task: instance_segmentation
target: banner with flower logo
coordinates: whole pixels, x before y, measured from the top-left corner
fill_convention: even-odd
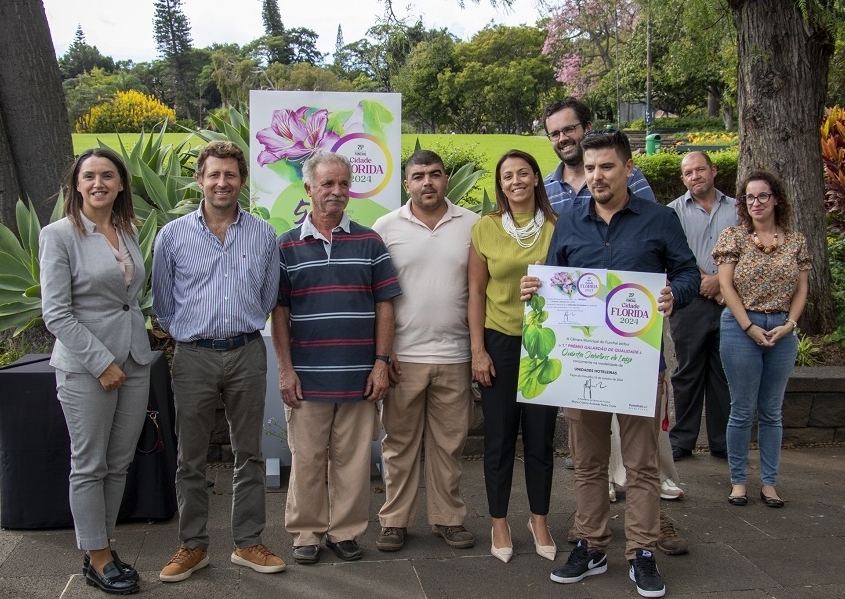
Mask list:
[[[328,92],[275,91],[253,90],[250,94],[250,186],[253,201],[269,210],[271,224],[281,233],[302,223],[310,208],[310,202],[302,183],[302,164],[317,151],[333,151],[348,157],[353,166],[348,214],[355,221],[368,227],[379,217],[399,207],[401,182],[401,94]]]
[[[666,275],[662,274],[532,265],[528,267],[528,274],[540,278],[542,286],[526,305],[523,328],[517,400],[523,402],[644,416],[654,416],[664,317],[657,309],[657,299],[666,283]]]

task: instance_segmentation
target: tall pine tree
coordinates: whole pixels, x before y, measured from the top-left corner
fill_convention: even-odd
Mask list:
[[[262,18],[266,36],[284,36],[285,30],[281,17],[280,11],[277,0],[262,0]]]
[[[180,118],[193,118],[194,115],[199,116],[199,107],[195,106],[195,98],[199,95],[197,80],[198,73],[193,64],[192,55],[193,51],[189,20],[182,11],[182,0],[154,0],[154,36],[157,48],[166,65],[167,78],[165,102],[172,106]]]

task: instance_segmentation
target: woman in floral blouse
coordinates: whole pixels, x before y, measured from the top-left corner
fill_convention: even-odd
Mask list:
[[[782,432],[782,406],[785,389],[797,355],[797,322],[805,306],[808,287],[808,272],[812,267],[804,235],[789,229],[791,210],[782,182],[776,175],[764,170],[750,172],[738,188],[737,207],[740,225],[723,230],[712,253],[717,265],[721,292],[728,309],[722,313],[720,351],[731,394],[731,408],[727,431],[728,457],[732,487],[728,501],[733,505],[747,505],[746,470],[753,415],[757,410],[761,482],[760,498],[766,506],[776,508],[783,507],[783,502],[776,490]]]

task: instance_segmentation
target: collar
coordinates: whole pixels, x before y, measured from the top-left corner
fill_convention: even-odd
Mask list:
[[[639,214],[641,210],[644,200],[632,193],[628,187],[628,200],[624,206],[614,214],[617,214],[629,211],[635,214]],[[581,208],[580,218],[584,220],[590,219],[604,222],[602,218],[598,216],[595,210],[595,201],[591,198],[588,203],[586,200]]]
[[[722,192],[716,188],[716,199],[715,203],[731,204],[731,199]],[[695,201],[692,197],[691,192],[688,190],[683,197],[684,198],[684,202],[688,204],[691,201]]]
[[[461,209],[458,207],[447,198],[446,197],[447,210],[437,224],[462,216]],[[410,200],[404,205],[400,207],[398,214],[400,217],[410,221],[422,224],[420,220],[414,215],[411,209],[411,203]]]
[[[300,236],[300,240],[303,240],[308,237],[313,237],[316,239],[323,239],[323,236],[313,224],[311,218],[311,212],[309,212],[302,224]],[[332,230],[336,232],[339,228],[346,233],[350,233],[351,220],[346,212],[344,210],[340,223]]]
[[[202,199],[199,204],[198,208],[195,212],[197,220],[201,226],[207,229],[208,228],[204,218],[203,207],[205,203],[205,199]],[[236,218],[230,226],[239,224],[242,216],[246,212],[239,206],[241,205],[237,204],[237,211]]]

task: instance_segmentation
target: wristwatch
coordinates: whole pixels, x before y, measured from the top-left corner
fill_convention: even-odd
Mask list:
[[[376,355],[375,358],[376,360],[380,360],[384,362],[388,365],[389,365],[393,362],[392,361],[389,355]]]

